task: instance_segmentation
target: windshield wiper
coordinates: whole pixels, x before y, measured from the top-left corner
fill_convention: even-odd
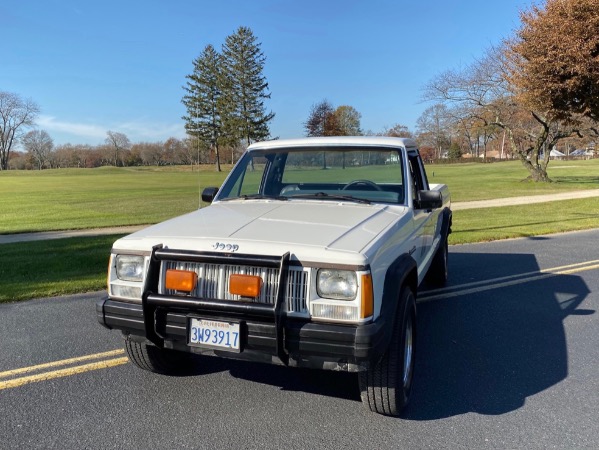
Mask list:
[[[356,197],[349,195],[333,195],[323,192],[318,192],[313,194],[308,194],[292,195],[291,199],[292,198],[299,198],[303,199],[316,198],[321,198],[329,200],[344,200],[358,203],[367,204],[371,204],[371,201],[361,198]]]
[[[264,199],[271,200],[288,200],[288,197],[284,196],[271,196],[259,194],[249,194],[251,195],[244,194],[239,197],[240,199],[247,200],[251,200],[256,199],[260,200]]]

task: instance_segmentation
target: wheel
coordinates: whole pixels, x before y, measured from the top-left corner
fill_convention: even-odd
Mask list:
[[[409,401],[411,392],[415,359],[416,329],[416,307],[414,294],[409,288],[404,287],[400,295],[400,302],[398,306],[398,314],[389,346],[382,358],[367,370],[359,373],[359,381],[362,401],[371,411],[388,416],[398,416]]]
[[[342,189],[342,190],[346,190],[350,189],[354,186],[363,186],[361,187],[371,188],[368,190],[376,190],[380,191],[383,189],[375,183],[369,180],[354,180],[345,185]]]
[[[168,349],[163,349],[148,343],[140,343],[130,339],[129,337],[125,337],[125,350],[130,361],[135,365],[140,368],[151,372],[168,375],[179,375],[187,373],[192,368],[191,360],[193,355],[186,353]]]
[[[433,259],[427,275],[428,281],[435,286],[444,286],[448,279],[448,247],[447,238],[444,238]]]

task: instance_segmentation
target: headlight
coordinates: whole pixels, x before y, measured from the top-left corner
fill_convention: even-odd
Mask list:
[[[124,281],[130,281],[139,282],[143,281],[144,261],[144,256],[126,255],[117,255],[115,265],[117,278]]]
[[[357,277],[355,272],[346,270],[320,269],[317,276],[317,291],[319,296],[325,298],[343,300],[352,300],[356,298],[357,292]]]

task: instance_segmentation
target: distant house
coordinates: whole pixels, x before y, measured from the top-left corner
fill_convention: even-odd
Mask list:
[[[571,157],[587,159],[593,158],[594,154],[592,149],[578,149],[571,152],[570,151],[570,155]]]

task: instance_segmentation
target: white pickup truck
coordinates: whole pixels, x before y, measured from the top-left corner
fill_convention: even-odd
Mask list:
[[[250,146],[220,188],[206,188],[201,196],[210,206],[139,231],[116,241],[111,252],[108,277],[108,297],[97,302],[97,318],[102,325],[122,332],[128,357],[138,367],[158,373],[174,374],[188,369],[193,352],[300,367],[357,372],[362,400],[373,412],[397,416],[410,398],[416,347],[416,296],[425,276],[436,285],[447,281],[448,238],[452,220],[449,191],[445,185],[429,185],[415,141],[410,139],[375,137],[333,137],[261,142]]]

